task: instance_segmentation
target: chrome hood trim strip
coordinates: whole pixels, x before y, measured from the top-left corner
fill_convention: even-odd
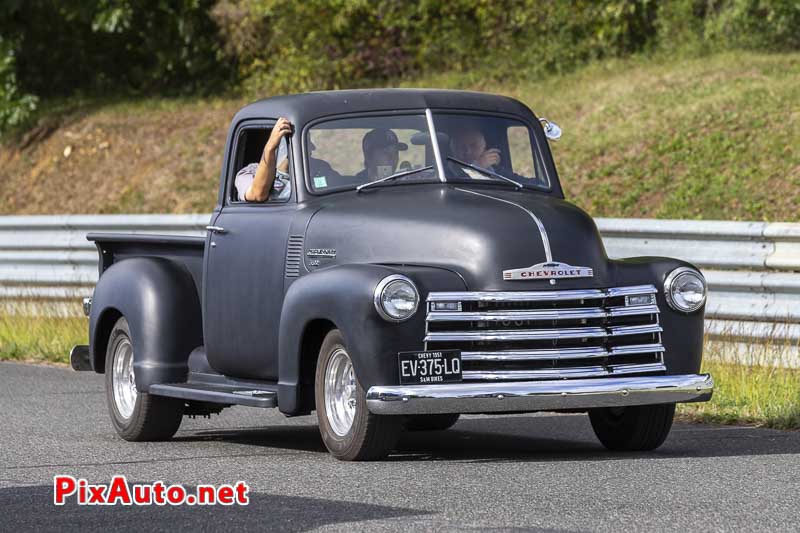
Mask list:
[[[467,193],[491,199],[517,207],[529,215],[534,221],[537,226],[541,236],[546,258],[546,262],[550,263],[553,262],[553,258],[548,235],[543,223],[533,212],[519,204],[514,202],[482,193],[466,189],[455,187],[456,190]]]

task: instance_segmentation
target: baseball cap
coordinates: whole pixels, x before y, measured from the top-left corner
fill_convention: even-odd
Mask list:
[[[381,149],[390,147],[394,147],[400,151],[408,150],[408,145],[404,143],[399,142],[397,135],[392,130],[384,128],[377,128],[368,132],[362,139],[362,150],[366,153],[377,149]]]

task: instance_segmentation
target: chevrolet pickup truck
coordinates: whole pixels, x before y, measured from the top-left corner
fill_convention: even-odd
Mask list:
[[[661,445],[671,429],[676,403],[708,401],[714,388],[711,376],[700,374],[706,283],[698,269],[682,260],[660,257],[608,258],[593,218],[565,199],[548,143],[560,137],[560,128],[512,98],[474,92],[388,89],[324,92],[275,97],[247,105],[234,116],[227,138],[217,200],[205,237],[108,234],[88,234],[98,248],[100,277],[91,299],[84,300],[91,344],[72,349],[72,368],[104,373],[111,421],[121,438],[133,441],[171,439],[185,415],[208,415],[234,405],[278,409],[287,416],[316,414],[324,444],[335,457],[345,460],[381,459],[391,452],[402,430],[446,430],[464,413],[586,412],[601,443],[610,450],[651,450]],[[258,204],[239,201],[233,178],[245,165],[259,161],[268,133],[279,117],[287,117],[295,126],[286,143],[291,190]]]

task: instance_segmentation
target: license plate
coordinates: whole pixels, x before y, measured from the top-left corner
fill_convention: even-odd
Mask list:
[[[451,382],[462,382],[461,357],[461,350],[444,350],[438,351],[403,352],[398,353],[400,384],[427,384]]]

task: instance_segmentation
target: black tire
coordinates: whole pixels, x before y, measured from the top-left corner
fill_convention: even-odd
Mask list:
[[[347,351],[340,330],[336,329],[329,332],[323,341],[318,358],[315,379],[315,402],[320,432],[324,443],[331,454],[338,459],[348,461],[378,460],[386,457],[395,445],[402,429],[402,416],[381,416],[370,413],[366,404],[366,394],[360,383],[356,380],[356,397],[355,412],[352,424],[346,434],[340,436],[332,428],[328,416],[325,399],[325,377],[328,364],[334,354],[341,350]]]
[[[636,406],[621,408],[610,408],[594,409],[589,411],[590,421],[596,435],[601,442],[607,449],[617,451],[647,451],[656,449],[663,444],[671,429],[675,411],[675,404],[661,404],[657,405]]]
[[[114,325],[110,335],[106,353],[105,376],[106,394],[107,402],[113,426],[121,438],[128,441],[160,441],[170,439],[177,431],[181,423],[184,406],[183,400],[149,395],[141,392],[137,393],[132,413],[127,418],[121,414],[115,403],[113,379],[114,358],[120,343],[128,341],[133,347],[130,329],[126,319],[122,316]]]
[[[457,413],[453,414],[417,415],[406,417],[404,428],[410,431],[441,431],[446,430],[453,426],[460,418],[460,414]]]

